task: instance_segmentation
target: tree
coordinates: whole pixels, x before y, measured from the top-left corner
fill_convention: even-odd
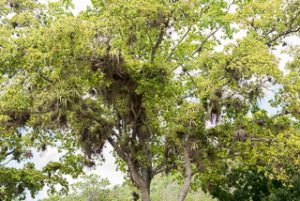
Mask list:
[[[239,169],[232,170],[227,176],[215,183],[210,186],[211,194],[215,197],[222,201],[247,200],[256,200],[258,201],[263,200],[272,201],[297,200],[299,196],[299,172],[294,172],[290,171],[288,174],[290,179],[289,181],[290,185],[285,185],[282,180],[278,180],[273,178],[271,179],[263,172],[254,167],[245,170]]]
[[[11,123],[18,126],[14,129],[27,127],[31,129],[32,142],[40,142],[40,146],[56,145],[73,153],[80,147],[86,157],[72,157],[80,160],[71,164],[92,166],[94,160],[99,157],[106,142],[110,143],[119,159],[119,167],[127,170],[134,185],[140,190],[143,201],[150,201],[150,184],[155,175],[171,169],[178,169],[184,172],[184,184],[178,200],[184,200],[192,182],[192,175],[202,171],[210,173],[213,166],[219,171],[226,160],[234,161],[226,171],[243,160],[245,153],[257,153],[257,149],[270,154],[268,146],[264,144],[251,150],[247,149],[252,141],[281,140],[286,132],[290,131],[291,138],[299,142],[294,130],[289,128],[293,119],[285,116],[297,117],[297,108],[291,107],[290,103],[298,104],[298,92],[291,89],[294,84],[278,68],[278,64],[270,49],[284,37],[297,32],[299,28],[298,1],[286,2],[276,1],[207,1],[191,0],[187,1],[127,0],[92,1],[93,6],[78,16],[73,16],[69,11],[70,1],[60,1],[46,5],[37,4],[37,9],[30,9],[35,1],[6,1],[1,3],[11,10],[2,14],[1,29],[3,36],[0,41],[2,86],[1,100],[5,106],[1,107],[1,120],[6,131]],[[271,117],[258,106],[259,99],[265,97],[265,88],[277,86],[282,84],[283,90],[279,92],[273,106],[281,106],[282,111],[278,115]],[[223,43],[232,38],[240,30],[246,30],[246,36],[227,45]],[[71,172],[75,169],[65,168],[58,164],[54,164],[54,171],[58,169],[63,173]],[[215,50],[219,44],[224,48],[223,52]],[[237,148],[231,147],[232,138],[236,142]],[[273,166],[279,160],[275,154]],[[215,128],[208,128],[208,121],[212,124]],[[245,160],[244,166],[254,160]],[[9,101],[17,96],[17,102]],[[290,159],[294,162],[297,156]],[[9,14],[17,14],[10,18]],[[236,159],[238,154],[242,159]]]
[[[60,195],[51,196],[50,198],[44,200],[52,201],[51,200],[71,201],[73,200],[84,201],[107,201],[112,200],[112,196],[109,188],[110,182],[106,179],[101,179],[99,176],[95,175],[86,175],[81,177],[82,181],[77,182],[73,184],[72,185],[72,193],[67,196],[64,197]]]

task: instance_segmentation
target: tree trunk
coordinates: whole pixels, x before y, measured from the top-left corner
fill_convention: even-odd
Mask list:
[[[142,201],[151,201],[150,194],[150,185],[148,185],[144,188],[142,188],[140,189],[142,197]]]
[[[150,188],[152,177],[149,173],[148,170],[148,168],[144,170],[142,176],[137,170],[137,169],[131,159],[128,159],[127,161],[128,169],[134,183],[138,189],[141,193],[142,197],[142,201],[151,201],[150,196]]]
[[[130,147],[123,147],[118,145],[119,142],[113,141],[115,140],[108,136],[108,140],[118,155],[120,157],[126,162],[130,176],[134,184],[138,189],[141,193],[142,201],[151,201],[150,194],[150,187],[152,179],[154,175],[152,164],[152,156],[150,150],[150,134],[146,132],[143,125],[144,125],[143,115],[139,114],[141,120],[137,121],[140,123],[136,123],[136,119],[133,127],[132,135],[133,135],[139,138],[140,147],[138,147],[143,153],[147,161],[138,161],[135,155],[138,153],[135,153],[134,148]],[[132,109],[135,117],[136,118],[138,112],[134,112],[135,110]],[[130,143],[133,147],[135,142],[134,141]]]
[[[190,158],[190,152],[188,144],[188,142],[187,141],[184,147],[184,163],[185,173],[184,184],[182,188],[179,196],[178,201],[184,201],[188,193],[190,187],[192,176],[192,170]]]

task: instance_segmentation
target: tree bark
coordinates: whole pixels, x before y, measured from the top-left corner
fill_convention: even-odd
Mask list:
[[[146,169],[144,170],[142,175],[136,171],[136,169],[133,165],[132,167],[132,162],[128,161],[128,168],[131,176],[134,183],[141,193],[142,199],[142,201],[151,201],[150,194],[150,186],[152,178],[151,175],[148,174],[148,170]]]
[[[150,186],[153,175],[151,175],[148,169],[150,167],[145,168],[144,171],[143,170],[141,175],[137,169],[137,168],[132,159],[119,149],[118,145],[116,144],[112,138],[108,137],[108,140],[113,147],[114,149],[117,153],[126,163],[127,164],[129,173],[133,181],[133,182],[141,193],[142,197],[142,201],[151,201],[150,194]]]
[[[140,189],[142,197],[142,201],[151,201],[150,194],[150,183],[149,181],[149,186],[147,183],[146,187]]]
[[[178,200],[179,201],[184,201],[187,195],[191,184],[192,174],[192,170],[190,158],[190,149],[188,143],[189,142],[186,142],[184,148],[184,165],[185,171],[184,180],[184,184],[180,192],[180,194]]]

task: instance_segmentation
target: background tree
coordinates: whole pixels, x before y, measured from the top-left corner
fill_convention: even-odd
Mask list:
[[[53,195],[46,199],[41,200],[44,201],[50,201],[54,200],[61,201],[71,201],[75,200],[84,201],[89,200],[87,196],[91,195],[95,195],[94,199],[90,200],[105,201],[130,201],[135,200],[136,189],[130,183],[124,182],[124,184],[115,186],[108,185],[107,180],[102,179],[95,175],[91,175],[89,176],[85,176],[82,181],[76,183],[72,185],[73,192],[72,190],[67,196]],[[174,182],[175,176],[163,176],[159,175],[154,178],[151,187],[151,199],[154,201],[169,201],[176,200],[180,191],[180,185]],[[200,199],[204,201],[214,201],[209,195],[204,193],[200,189],[192,192],[187,196],[186,200],[189,201],[199,200]]]

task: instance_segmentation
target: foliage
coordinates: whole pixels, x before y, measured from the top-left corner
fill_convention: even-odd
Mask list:
[[[35,170],[34,166],[35,165],[31,163],[27,163],[24,168],[20,169],[12,168],[1,167],[0,170],[0,185],[1,187],[0,192],[0,196],[1,200],[12,200],[12,198],[21,200],[25,199],[26,189],[28,189],[33,197],[36,193],[42,189],[44,184],[43,183],[45,179],[45,175],[43,174],[39,171]]]
[[[42,170],[36,170],[28,163],[38,180],[25,185],[33,194],[45,184],[52,186],[51,191],[55,190],[55,183],[67,184],[62,175],[71,174],[74,178],[81,173],[84,166],[93,166],[100,159],[105,143],[109,143],[114,149],[119,169],[128,172],[129,178],[141,193],[142,201],[149,201],[151,180],[159,173],[180,172],[178,179],[184,181],[178,200],[185,200],[190,187],[197,188],[200,184],[209,189],[210,181],[217,182],[233,170],[246,170],[250,167],[257,166],[257,171],[266,173],[267,178],[288,185],[291,180],[289,173],[290,167],[299,170],[299,131],[296,126],[299,120],[299,60],[297,48],[292,48],[288,54],[294,58],[283,73],[279,68],[279,62],[272,51],[280,44],[287,47],[284,37],[300,34],[299,1],[266,0],[254,1],[214,1],[190,0],[186,1],[152,0],[118,0],[92,1],[93,6],[76,16],[69,11],[73,6],[70,0],[55,1],[44,4],[34,0],[0,0],[0,89],[0,141],[1,149],[0,166],[10,177],[14,177],[16,169],[6,167],[8,161],[25,161],[30,158],[34,149],[40,151],[52,146],[66,152],[58,162],[51,162]],[[273,116],[258,103],[268,96],[267,91],[272,91],[275,97],[269,103],[279,111]],[[14,189],[12,194],[5,199],[9,200],[18,195]],[[25,172],[29,166],[25,166],[17,171]],[[15,183],[9,188],[17,189],[19,184]],[[238,37],[242,32],[245,37]],[[279,91],[272,90],[279,86]]]
[[[299,197],[299,174],[294,172],[291,176],[290,185],[286,185],[279,180],[273,179],[268,178],[264,172],[259,172],[256,167],[254,167],[247,170],[233,170],[225,177],[223,181],[218,182],[218,184],[213,184],[210,186],[211,194],[219,200],[222,201],[246,200],[269,201],[274,201],[297,200]]]

